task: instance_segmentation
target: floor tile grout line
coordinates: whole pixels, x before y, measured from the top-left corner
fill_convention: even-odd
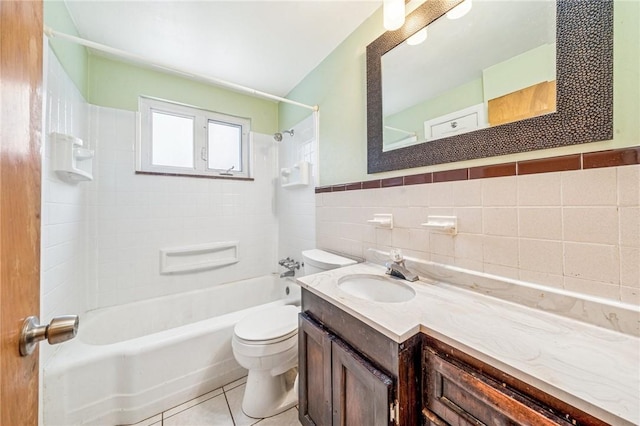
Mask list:
[[[233,412],[231,409],[228,397],[227,398],[227,393],[224,389],[224,386],[223,389],[223,393],[229,414],[232,420],[233,425],[236,426],[236,421],[234,417]]]

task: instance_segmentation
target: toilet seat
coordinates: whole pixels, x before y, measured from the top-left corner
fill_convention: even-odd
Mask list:
[[[245,345],[266,345],[278,343],[289,339],[297,334],[298,326],[298,315],[300,311],[300,307],[289,305],[285,305],[261,310],[249,315],[238,322],[234,328],[234,338]]]

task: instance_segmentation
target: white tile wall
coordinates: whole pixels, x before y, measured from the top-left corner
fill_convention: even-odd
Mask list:
[[[391,247],[400,247],[406,255],[580,292],[630,303],[640,304],[640,166],[635,165],[599,169],[540,174],[367,190],[316,194],[318,246],[345,252],[357,256],[363,256],[370,247],[386,250]],[[459,235],[450,236],[429,232],[419,226],[430,215],[454,214],[458,217]],[[365,221],[376,213],[394,213],[394,230],[376,229]]]
[[[276,149],[271,135],[253,134],[254,170],[255,181],[245,181],[150,175],[136,175],[134,171],[136,130],[136,113],[91,105],[90,124],[92,142],[96,148],[95,181],[88,186],[90,197],[91,244],[95,249],[95,256],[90,268],[91,278],[88,285],[89,308],[96,308],[180,292],[271,273],[277,269],[276,257],[277,219],[273,208]],[[235,265],[218,269],[185,274],[163,275],[159,273],[159,249],[226,241],[238,240],[240,261]]]
[[[49,322],[53,316],[67,314],[82,314],[86,311],[85,294],[85,287],[87,283],[87,244],[88,226],[86,206],[87,198],[86,183],[70,184],[60,180],[52,169],[52,158],[50,134],[54,132],[69,134],[87,141],[88,106],[80,93],[63,69],[51,49],[46,49],[44,57],[44,118],[41,195],[42,200],[41,243],[41,303],[40,316],[41,322]],[[44,365],[58,347],[47,345],[40,345],[41,361]]]
[[[94,161],[94,181],[73,185],[60,181],[52,170],[49,141],[46,136],[43,158],[42,215],[42,319],[46,320],[57,314],[83,313],[91,309],[184,291],[269,273],[277,271],[277,243],[278,233],[275,199],[278,152],[271,135],[253,134],[253,163],[255,182],[140,175],[134,174],[134,146],[136,138],[136,115],[132,112],[90,105],[86,103],[50,49],[45,62],[45,135],[54,132],[69,133],[82,138],[96,153]],[[240,262],[230,267],[184,275],[159,275],[159,249],[227,240],[240,240]],[[291,227],[290,240],[314,238],[314,230],[298,219]],[[313,218],[315,214],[313,192],[308,203],[295,203],[298,210]],[[315,145],[300,143],[296,155],[315,158]],[[302,136],[311,131],[315,137],[315,128],[302,125],[297,133]],[[44,362],[54,348],[44,346]]]
[[[283,140],[278,145],[279,167],[289,167],[300,161],[307,161],[311,163],[311,171],[313,175],[309,186],[297,188],[282,188],[278,179],[276,179],[277,195],[277,213],[279,226],[278,237],[278,258],[290,257],[302,263],[301,251],[308,249],[315,248],[316,239],[315,214],[315,185],[317,166],[316,156],[317,150],[317,132],[316,119],[315,115],[311,115],[294,126],[294,136],[284,135]],[[296,275],[300,275],[302,271],[296,271]]]

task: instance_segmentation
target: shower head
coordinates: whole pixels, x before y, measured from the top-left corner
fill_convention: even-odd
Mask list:
[[[291,130],[283,130],[282,132],[278,132],[274,134],[274,140],[277,142],[281,142],[283,138],[283,134],[285,133],[291,135],[289,136],[294,136],[294,129],[289,129]]]

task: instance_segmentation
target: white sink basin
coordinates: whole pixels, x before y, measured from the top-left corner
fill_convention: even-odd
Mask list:
[[[353,296],[370,301],[386,303],[396,303],[410,301],[415,295],[415,290],[404,282],[378,275],[359,274],[349,275],[343,277],[338,280],[338,288],[347,293]]]

